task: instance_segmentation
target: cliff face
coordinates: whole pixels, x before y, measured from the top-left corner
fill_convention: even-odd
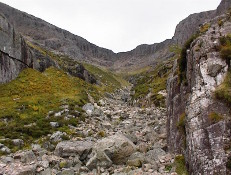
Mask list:
[[[0,13],[4,14],[8,20],[16,29],[19,32],[29,39],[31,41],[35,41],[44,47],[61,52],[79,61],[93,62],[100,65],[101,64],[106,66],[110,66],[115,58],[116,54],[111,51],[107,49],[101,48],[89,42],[81,37],[75,35],[65,30],[61,29],[42,20],[26,13],[20,11],[2,3],[0,3]]]
[[[182,83],[180,85],[177,73],[177,62],[175,65],[173,73],[169,79],[167,88],[168,94],[167,100],[168,116],[167,126],[168,130],[168,146],[170,151],[184,154],[191,174],[229,174],[226,165],[228,153],[225,147],[230,141],[231,137],[230,136],[231,127],[230,118],[230,108],[223,103],[215,99],[213,94],[216,88],[223,82],[228,70],[228,66],[225,60],[222,59],[218,50],[220,43],[219,38],[228,34],[231,33],[231,23],[227,20],[222,27],[219,26],[217,21],[221,18],[225,20],[224,16],[211,21],[212,25],[207,32],[193,41],[190,48],[187,52],[187,70],[186,74],[187,80],[187,86]],[[215,113],[221,115],[222,119],[215,122],[212,121],[211,114]]]
[[[227,0],[222,0],[220,4],[216,10],[208,11],[206,12],[196,13],[189,16],[183,20],[177,25],[173,39],[177,44],[182,45],[194,34],[198,31],[199,26],[206,22],[208,22],[212,19],[222,14],[226,11],[231,7],[231,1]]]
[[[16,34],[14,29],[7,21],[4,16],[0,16],[0,68],[0,83],[5,83],[17,77],[20,72],[25,68],[29,68],[27,67],[33,68],[33,62],[32,55],[26,44],[24,40],[20,35]]]
[[[0,83],[6,83],[16,78],[21,71],[26,68],[32,68],[37,70],[41,72],[45,71],[45,69],[51,66],[64,69],[69,73],[74,76],[78,77],[91,83],[96,83],[96,79],[80,64],[77,62],[72,61],[71,63],[63,61],[66,65],[65,67],[59,63],[49,55],[44,53],[40,50],[34,48],[27,44],[23,37],[15,31],[14,27],[11,26],[5,16],[1,15],[0,18]]]

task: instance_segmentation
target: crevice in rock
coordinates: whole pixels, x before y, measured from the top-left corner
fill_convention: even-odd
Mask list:
[[[1,53],[7,56],[11,59],[15,60],[23,64],[29,68],[30,66],[21,60],[18,59],[11,56],[7,53],[3,51],[0,50],[0,54]]]

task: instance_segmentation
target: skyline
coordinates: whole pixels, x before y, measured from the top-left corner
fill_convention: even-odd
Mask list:
[[[64,1],[58,0],[52,0],[48,1],[42,0],[2,0],[2,2],[15,8],[30,14],[68,31],[84,38],[90,42],[104,48],[112,50],[115,52],[122,52],[131,50],[142,44],[149,44],[158,43],[173,37],[177,24],[191,14],[203,11],[212,10],[216,9],[220,2],[220,0],[188,0],[187,2],[183,0],[175,0],[174,2],[170,0],[163,0],[160,2],[153,2],[153,0],[99,0],[95,1],[89,0],[68,0]]]

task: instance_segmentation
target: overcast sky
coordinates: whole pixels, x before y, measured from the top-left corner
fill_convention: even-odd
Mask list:
[[[18,9],[43,19],[59,27],[67,30],[86,39],[91,42],[99,46],[113,50],[115,52],[127,51],[133,49],[138,45],[143,44],[151,44],[162,41],[173,36],[176,25],[190,14],[203,11],[215,9],[219,4],[221,0],[0,0],[0,1]]]

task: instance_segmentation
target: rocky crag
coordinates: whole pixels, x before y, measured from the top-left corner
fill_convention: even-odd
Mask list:
[[[17,77],[22,70],[26,68],[32,68],[38,70],[42,72],[47,68],[52,66],[57,68],[61,68],[65,70],[72,75],[78,77],[91,83],[96,83],[96,79],[78,62],[70,61],[66,59],[66,62],[63,58],[63,64],[60,64],[57,59],[52,58],[60,56],[60,55],[51,54],[47,54],[37,46],[25,40],[24,37],[19,34],[15,29],[8,21],[4,15],[0,15],[0,34],[1,38],[0,45],[0,54],[1,52],[0,61],[0,83],[5,83],[9,82]],[[63,66],[65,62],[66,66]]]
[[[7,21],[4,16],[0,16],[0,33],[1,37],[0,48],[0,78],[0,83],[6,83],[13,79],[15,79],[20,72],[25,68],[32,68],[33,66],[33,62],[32,55],[26,44],[24,39],[20,36],[16,34],[14,29]]]
[[[168,117],[167,121],[168,135],[168,147],[171,152],[182,153],[185,155],[190,174],[229,174],[230,172],[226,163],[229,156],[229,151],[226,149],[230,142],[230,108],[224,103],[214,97],[214,92],[223,81],[227,75],[229,65],[225,60],[221,58],[220,49],[220,38],[231,33],[231,24],[229,19],[230,13],[215,18],[205,25],[209,26],[205,33],[196,38],[191,44],[187,52],[186,60],[187,64],[186,73],[186,79],[182,81],[180,80],[177,72],[178,68],[177,62],[176,60],[172,75],[168,81],[167,89],[168,93],[167,103]],[[213,115],[221,116],[215,119],[214,119]]]

